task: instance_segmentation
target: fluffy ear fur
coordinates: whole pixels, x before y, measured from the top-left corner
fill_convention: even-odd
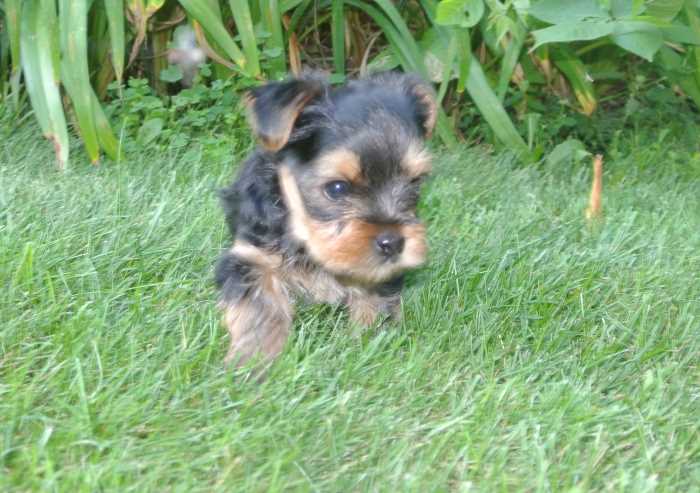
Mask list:
[[[324,92],[327,86],[320,78],[310,76],[302,78],[289,80],[282,82],[272,82],[252,90],[248,94],[246,98],[248,109],[248,118],[253,131],[262,146],[268,151],[275,152],[283,148],[289,140],[296,121],[306,105]]]
[[[370,79],[406,92],[414,99],[415,105],[415,114],[417,121],[424,132],[424,137],[430,137],[434,129],[437,120],[438,110],[437,101],[433,87],[419,76],[415,74],[392,71],[373,74]]]

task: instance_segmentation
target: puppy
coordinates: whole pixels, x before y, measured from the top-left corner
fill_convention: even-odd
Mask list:
[[[281,352],[289,335],[296,299],[347,305],[352,323],[370,327],[379,318],[399,316],[403,273],[424,263],[427,249],[424,227],[415,214],[421,182],[431,169],[430,157],[423,144],[436,124],[437,108],[432,88],[417,76],[390,72],[355,80],[336,88],[314,75],[267,84],[251,91],[247,97],[250,124],[260,146],[243,163],[235,183],[220,192],[227,223],[235,242],[221,255],[216,270],[216,281],[220,291],[220,307],[231,339],[226,361],[241,366],[254,357],[269,361]]]

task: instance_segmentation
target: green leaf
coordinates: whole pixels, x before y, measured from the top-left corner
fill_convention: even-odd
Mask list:
[[[478,60],[473,56],[470,65],[466,87],[467,91],[477,107],[488,123],[499,140],[523,159],[529,160],[530,154],[527,145],[517,131],[498,98],[491,88]]]
[[[344,4],[343,0],[332,0],[331,5],[331,28],[333,55],[333,60],[335,73],[345,75],[345,31]]]
[[[397,58],[405,70],[415,71],[427,78],[427,71],[422,60],[422,53],[409,31],[409,37],[403,36],[390,20],[378,9],[368,2],[357,0],[346,0],[346,3],[360,9],[370,16],[386,37],[389,44],[393,49]],[[408,30],[404,23],[405,30]]]
[[[251,75],[256,76],[260,75],[259,53],[251,14],[248,2],[248,0],[229,0],[229,5],[235,22],[236,28],[240,36],[243,49],[248,67]]]
[[[154,118],[148,120],[143,123],[138,132],[137,139],[141,145],[146,146],[158,137],[162,131],[164,123],[162,119],[158,118]]]
[[[646,4],[647,8],[645,14],[651,17],[662,20],[669,21],[673,20],[678,14],[683,7],[685,0],[648,0]]]
[[[657,63],[663,68],[670,80],[679,86],[694,102],[697,107],[700,108],[700,86],[697,81],[694,74],[689,74],[684,64],[684,59],[669,47],[663,46],[659,51],[659,57],[657,57]]]
[[[649,61],[653,61],[654,56],[663,44],[663,37],[661,31],[653,25],[649,24],[650,28],[633,32],[612,36],[612,40],[620,47]]]
[[[20,59],[20,17],[22,0],[5,0],[5,23],[8,35],[11,60],[11,71],[10,82],[12,90],[12,96],[15,108],[19,105],[21,64]]]
[[[463,92],[470,72],[470,66],[472,58],[471,41],[469,30],[465,28],[456,28],[455,31],[458,41],[459,67],[457,87],[458,92]]]
[[[556,24],[571,23],[591,18],[599,18],[597,19],[609,18],[609,12],[602,8],[597,0],[543,0],[531,6],[527,11],[528,14],[542,21],[552,24]]]
[[[250,75],[248,69],[245,57],[237,45],[224,26],[221,20],[215,11],[206,2],[199,0],[178,0],[184,9],[191,15],[224,51],[229,58],[236,64],[245,75]]]
[[[500,101],[504,100],[510,80],[520,57],[526,36],[526,32],[524,27],[520,23],[516,23],[512,32],[512,38],[506,47],[504,55],[501,60],[501,64],[497,89],[497,93]]]
[[[685,44],[700,45],[700,27],[699,25],[697,31],[685,26],[675,24],[670,26],[661,28],[664,40],[681,44]],[[689,14],[689,19],[693,19],[692,18]]]
[[[690,25],[693,32],[696,37],[700,37],[700,4],[693,4],[693,0],[688,0],[684,9]],[[700,47],[694,47],[693,52],[695,64],[695,78],[699,88],[700,86]]]
[[[576,139],[567,139],[567,140],[557,145],[549,154],[546,159],[546,164],[552,167],[556,167],[573,162],[577,163],[591,155],[591,153],[587,151],[584,144],[580,141]]]
[[[260,5],[261,11],[265,25],[271,36],[267,42],[267,52],[270,59],[271,70],[274,77],[280,77],[284,75],[287,69],[285,55],[285,43],[282,28],[281,14],[277,0],[261,0]],[[276,55],[272,56],[270,50],[274,50]]]
[[[611,13],[614,18],[621,18],[632,17],[640,15],[646,10],[646,7],[643,0],[634,0],[630,2],[630,0],[612,0],[611,5]]]
[[[565,45],[557,45],[552,47],[550,51],[552,60],[557,68],[562,72],[573,88],[575,96],[579,102],[583,113],[590,116],[594,112],[597,107],[597,100],[592,81],[589,77],[585,66],[581,59],[577,57],[569,47]]]
[[[454,26],[458,26],[467,28],[475,26],[480,21],[484,14],[485,8],[483,0],[443,0],[437,5],[435,21],[437,25]]]
[[[125,40],[124,17],[124,7],[123,0],[104,0],[107,17],[110,36],[112,62],[117,80],[121,82],[123,77],[125,54]]]
[[[98,162],[100,149],[95,126],[91,95],[92,90],[88,65],[87,29],[88,13],[87,0],[59,0],[60,35],[62,56],[61,65],[62,80],[71,100],[76,116],[82,139],[88,156],[92,163]]]
[[[427,77],[427,71],[423,62],[422,54],[411,32],[403,18],[393,3],[388,0],[375,0],[375,1],[393,24],[399,36],[399,40],[403,47],[410,55],[411,60],[414,65],[413,69],[420,73],[423,77]]]
[[[633,20],[614,20],[600,20],[580,21],[569,23],[564,23],[538,30],[532,33],[535,38],[535,44],[533,49],[548,43],[581,41],[597,39],[609,35],[613,35],[617,37],[630,33],[650,33],[649,38],[643,41],[646,45],[638,50],[642,53],[647,54],[653,48],[655,40],[660,34],[659,28],[648,22]],[[634,47],[622,46],[626,49],[634,49]],[[657,46],[654,51],[658,50]]]
[[[64,168],[69,158],[69,142],[67,128],[60,93],[55,74],[58,69],[54,65],[57,49],[54,36],[57,20],[53,0],[25,0],[21,18],[20,44],[21,60],[25,82],[35,114],[45,136],[53,143],[59,168]]]
[[[386,71],[396,69],[400,64],[400,62],[392,49],[386,48],[377,54],[367,65],[367,70],[370,72]]]
[[[97,135],[100,146],[109,157],[115,161],[119,161],[121,151],[120,146],[113,133],[109,122],[103,110],[99,100],[94,90],[91,89],[91,95],[92,107]]]
[[[614,22],[607,20],[599,20],[597,21],[575,21],[562,23],[532,32],[535,39],[533,50],[542,45],[548,43],[581,41],[598,39],[599,38],[610,35],[614,32]]]
[[[293,9],[302,3],[305,0],[282,0],[280,3],[280,12],[285,13]]]
[[[282,49],[278,47],[273,47],[275,48],[269,48],[262,50],[262,54],[266,59],[270,59],[279,57],[283,55],[283,51]]]
[[[183,73],[179,65],[170,65],[165,69],[161,70],[159,76],[160,80],[170,83],[174,83],[180,81],[183,77]]]

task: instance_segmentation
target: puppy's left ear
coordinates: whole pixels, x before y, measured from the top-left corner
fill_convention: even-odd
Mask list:
[[[431,136],[437,122],[438,108],[436,96],[432,86],[417,76],[408,76],[408,89],[411,95],[415,98],[416,106],[416,115],[425,133],[425,137],[428,138]]]
[[[246,95],[246,102],[248,109],[248,119],[254,133],[263,147],[268,151],[275,152],[283,148],[289,140],[296,122],[304,107],[325,90],[326,85],[321,79],[311,77],[307,78],[295,79],[282,82],[272,82],[252,90]]]

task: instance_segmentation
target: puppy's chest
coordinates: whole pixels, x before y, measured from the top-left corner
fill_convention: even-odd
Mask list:
[[[349,296],[350,289],[342,284],[332,275],[313,265],[295,262],[287,266],[284,270],[284,277],[287,284],[296,295],[308,301],[335,304],[345,303]]]

